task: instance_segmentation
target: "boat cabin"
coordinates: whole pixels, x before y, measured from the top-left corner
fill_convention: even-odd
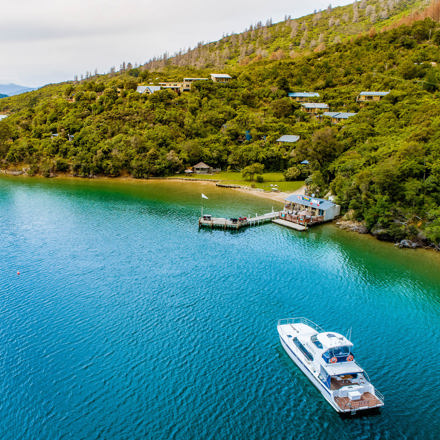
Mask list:
[[[324,351],[322,357],[326,363],[331,363],[333,364],[338,362],[351,361],[353,360],[353,356],[351,353],[351,348],[353,345],[350,341],[340,334],[332,332],[320,333],[311,337],[311,339],[315,346]]]

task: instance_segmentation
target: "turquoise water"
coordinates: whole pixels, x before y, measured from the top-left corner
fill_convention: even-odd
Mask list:
[[[434,439],[440,436],[438,354],[440,343],[440,257],[428,251],[401,251],[367,237],[340,231],[329,224],[300,234],[272,224],[234,234],[221,231],[197,231],[201,191],[208,195],[204,210],[214,215],[246,215],[268,211],[274,203],[206,185],[171,183],[126,184],[79,181],[54,181],[4,178],[0,180],[0,382],[0,439],[141,438],[153,439],[309,439],[313,438],[338,439]],[[327,329],[345,333],[351,326],[357,359],[368,372],[375,386],[385,395],[386,405],[379,415],[349,419],[340,418],[284,353],[277,338],[276,320],[291,316],[307,316]]]

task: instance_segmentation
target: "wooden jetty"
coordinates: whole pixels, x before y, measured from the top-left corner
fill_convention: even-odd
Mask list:
[[[225,229],[238,230],[244,227],[255,226],[267,223],[271,221],[280,217],[280,212],[272,212],[250,218],[233,218],[229,219],[225,218],[218,218],[207,215],[203,216],[199,218],[199,227],[207,227],[213,229]]]
[[[300,231],[304,231],[308,229],[307,226],[302,225],[294,222],[281,219],[275,219],[274,218],[273,223],[293,229]]]

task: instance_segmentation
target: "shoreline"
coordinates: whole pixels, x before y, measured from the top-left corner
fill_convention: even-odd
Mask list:
[[[146,179],[139,179],[128,176],[109,177],[105,176],[83,177],[60,173],[50,177],[44,177],[40,175],[30,176],[23,172],[6,172],[7,170],[0,169],[0,176],[15,178],[33,179],[34,178],[50,181],[51,179],[60,180],[80,181],[90,182],[94,181],[101,182],[118,182],[144,185],[153,182],[181,182],[206,185],[213,185],[228,190],[232,190],[255,197],[262,198],[283,204],[287,196],[298,194],[304,194],[305,185],[296,190],[291,192],[270,192],[245,186],[238,185],[222,187],[215,185],[222,181],[218,179],[188,178],[170,177],[153,177]],[[341,217],[329,223],[341,230],[358,235],[367,235],[378,241],[385,242],[392,244],[400,249],[422,250],[438,252],[435,247],[429,246],[417,246],[413,248],[410,246],[399,246],[399,242],[381,240],[370,232],[367,232],[357,224],[353,227],[348,227],[348,224],[354,222],[344,221]]]
[[[146,179],[139,179],[129,176],[107,177],[108,176],[80,177],[62,173],[49,177],[44,177],[40,175],[30,176],[23,172],[17,172],[0,169],[0,176],[24,178],[28,179],[37,178],[49,181],[52,179],[59,180],[66,180],[85,181],[89,182],[96,181],[119,182],[124,182],[140,184],[147,184],[150,182],[181,182],[201,184],[210,184],[228,190],[232,190],[281,203],[284,203],[285,199],[290,195],[304,193],[305,185],[292,192],[270,192],[241,185],[233,186],[226,186],[222,187],[215,185],[222,181],[218,179],[188,178],[170,177],[153,177]]]

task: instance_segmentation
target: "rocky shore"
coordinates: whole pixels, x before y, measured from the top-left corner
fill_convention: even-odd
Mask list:
[[[406,238],[398,241],[395,241],[387,229],[383,228],[374,228],[370,232],[364,223],[352,220],[348,220],[341,218],[334,223],[341,229],[349,231],[356,232],[362,234],[370,234],[379,240],[384,241],[394,242],[395,246],[401,248],[414,249],[419,248],[423,248],[428,249],[433,247],[424,236],[420,233],[416,238],[411,240]]]

